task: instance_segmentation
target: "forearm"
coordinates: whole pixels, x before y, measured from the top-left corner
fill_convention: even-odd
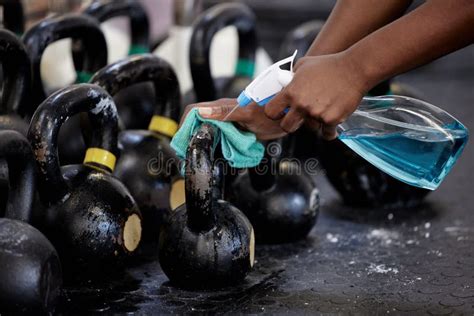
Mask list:
[[[406,10],[413,0],[339,0],[330,15],[323,28],[314,41],[306,55],[311,56],[323,55],[341,52],[345,50],[372,32],[400,17]]]
[[[471,44],[474,40],[474,1],[468,0],[430,0],[410,13],[373,33],[349,48],[344,54],[357,64],[366,79],[365,85],[367,90],[381,81],[429,62],[444,55]]]

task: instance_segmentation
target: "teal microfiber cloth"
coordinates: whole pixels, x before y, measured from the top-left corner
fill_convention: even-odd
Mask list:
[[[259,164],[263,157],[265,148],[261,143],[257,141],[255,134],[239,130],[233,123],[202,118],[198,113],[198,109],[194,108],[188,114],[185,120],[180,128],[174,136],[171,142],[171,146],[176,152],[181,159],[185,158],[188,145],[191,139],[203,122],[211,124],[218,130],[214,147],[220,142],[223,156],[233,168],[244,168],[253,167]]]

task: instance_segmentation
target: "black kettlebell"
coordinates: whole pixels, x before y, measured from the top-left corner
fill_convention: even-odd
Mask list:
[[[26,117],[34,111],[32,104],[28,99],[28,95],[31,89],[31,72],[29,60],[24,45],[15,34],[7,30],[0,29],[0,62],[2,66],[2,94],[0,106],[0,130],[15,130],[26,136],[28,129],[28,125]],[[8,194],[8,168],[6,162],[0,158],[0,217],[4,212]]]
[[[320,32],[325,22],[321,20],[312,20],[304,23],[298,26],[288,33],[285,37],[280,47],[279,58],[285,58],[292,55],[296,49],[297,51],[296,60],[304,56],[310,47],[314,40]]]
[[[177,130],[180,111],[180,92],[177,78],[171,66],[165,61],[156,56],[148,54],[131,56],[108,66],[96,73],[90,81],[102,87],[113,96],[120,92],[121,90],[140,82],[153,82],[155,91],[157,91],[156,99],[150,100],[155,103],[154,115],[149,124],[148,130],[127,130],[120,133],[119,142],[122,148],[121,156],[117,163],[114,173],[127,187],[137,202],[143,216],[143,242],[158,241],[160,225],[168,218],[171,211],[184,202],[184,183],[180,174],[178,164],[179,160],[170,146],[170,139]]]
[[[286,147],[292,141],[288,138],[270,142],[266,147],[266,151],[263,160],[257,167],[248,169],[246,173],[241,173],[232,183],[231,187],[226,192],[229,201],[245,213],[256,230],[256,236],[259,243],[281,243],[297,241],[306,237],[316,223],[319,212],[319,191],[313,181],[301,165],[297,164],[294,159],[283,158],[287,151]]]
[[[0,0],[0,6],[3,10],[3,27],[15,33],[16,35],[21,36],[24,31],[24,12],[22,2],[21,0]]]
[[[112,176],[118,151],[117,146],[118,123],[116,108],[111,97],[99,86],[88,84],[77,84],[60,90],[50,96],[39,106],[32,119],[28,134],[39,168],[39,195],[46,208],[44,229],[56,247],[63,260],[76,266],[82,264],[91,266],[91,262],[107,263],[108,268],[114,266],[120,258],[131,254],[136,250],[141,238],[141,215],[135,202],[126,188],[118,179]],[[60,128],[68,118],[81,113],[87,113],[92,127],[92,134],[89,147],[86,152],[83,164],[60,167],[57,151],[58,135]]]
[[[128,17],[130,21],[131,44],[128,55],[148,53],[150,44],[149,35],[149,21],[145,10],[139,2],[134,0],[94,0],[89,6],[84,9],[83,14],[91,16],[95,18],[100,22],[104,22],[110,19],[121,16]]]
[[[148,53],[150,48],[149,31],[149,24],[148,17],[145,10],[139,2],[135,0],[95,0],[82,12],[95,18],[100,22],[104,22],[110,19],[121,16],[128,17],[130,21],[131,43],[128,54],[130,55]],[[117,106],[120,116],[120,120],[124,129],[142,129],[146,128],[153,114],[155,106],[152,100],[154,100],[154,94],[153,85],[149,83],[139,83],[122,90],[114,95],[114,100]],[[76,45],[74,50],[80,49],[80,45]],[[78,62],[77,57],[74,62]]]
[[[2,96],[0,112],[0,129],[8,129],[15,130],[26,136],[28,125],[26,117],[31,116],[34,111],[32,104],[27,95],[31,92],[31,72],[29,59],[23,44],[17,36],[10,31],[4,29],[0,31],[0,62],[2,66],[3,78],[2,87]]]
[[[195,98],[198,102],[209,101],[224,97],[237,97],[244,88],[251,82],[254,71],[257,46],[256,21],[255,15],[246,5],[239,3],[226,3],[214,6],[202,13],[196,20],[193,25],[193,31],[190,44],[190,68],[194,86]],[[234,77],[226,78],[213,78],[211,73],[210,62],[210,51],[212,39],[217,32],[225,27],[232,25],[237,28],[239,41],[239,55]],[[192,98],[189,94],[185,99],[184,104],[189,104]]]
[[[0,312],[52,312],[58,300],[62,283],[62,276],[60,260],[54,247],[42,233],[28,223],[32,220],[33,212],[37,210],[33,203],[36,186],[35,169],[35,164],[30,144],[24,136],[17,132],[4,130],[0,132],[0,156],[6,160],[10,171],[9,176],[10,190],[5,218],[0,218],[0,264],[2,268],[0,272]]]
[[[214,161],[214,152],[215,128],[208,124],[203,124],[192,139],[187,150],[185,180],[186,202],[173,213],[169,221],[162,228],[159,244],[159,258],[161,267],[172,283],[184,287],[212,287],[229,285],[243,280],[254,264],[254,235],[252,226],[243,213],[229,203],[222,199],[222,186],[223,176],[219,169],[219,163]]]
[[[42,56],[46,48],[55,41],[66,38],[71,38],[76,40],[80,40],[84,48],[81,52],[84,54],[82,65],[75,65],[77,76],[76,82],[87,82],[92,74],[107,64],[107,45],[99,24],[94,18],[84,15],[68,14],[44,19],[26,32],[23,39],[31,60],[33,76],[33,83],[32,100],[33,104],[38,105],[43,101],[50,92],[44,89],[41,77],[40,67]],[[59,152],[61,164],[67,164],[80,163],[84,156],[86,147],[80,131],[80,125],[79,118],[75,117],[67,122],[63,127],[59,136]]]

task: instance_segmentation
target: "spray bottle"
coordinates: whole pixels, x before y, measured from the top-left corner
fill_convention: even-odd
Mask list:
[[[426,102],[413,98],[394,95],[388,96],[364,97],[358,108],[346,121],[339,125],[337,129],[339,139],[358,154],[376,167],[399,180],[411,185],[432,190],[436,189],[449,172],[461,154],[468,140],[468,130],[464,125],[444,110]],[[259,75],[242,91],[237,100],[237,105],[226,117],[230,116],[239,106],[246,106],[253,101],[262,106],[266,105],[273,97],[290,83],[293,77],[293,62],[297,52],[293,55],[278,62],[269,67]],[[280,67],[290,62],[290,70],[284,70]]]

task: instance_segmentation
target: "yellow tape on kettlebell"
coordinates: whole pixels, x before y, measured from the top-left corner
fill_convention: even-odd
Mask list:
[[[170,137],[173,137],[177,131],[179,126],[177,122],[172,119],[165,117],[157,115],[156,115],[154,116],[153,116],[151,121],[149,125],[149,130],[155,131],[161,133]]]
[[[114,154],[108,151],[101,148],[88,148],[84,159],[84,164],[93,163],[97,164],[102,165],[108,168],[112,171],[114,170],[116,161],[116,158]]]

